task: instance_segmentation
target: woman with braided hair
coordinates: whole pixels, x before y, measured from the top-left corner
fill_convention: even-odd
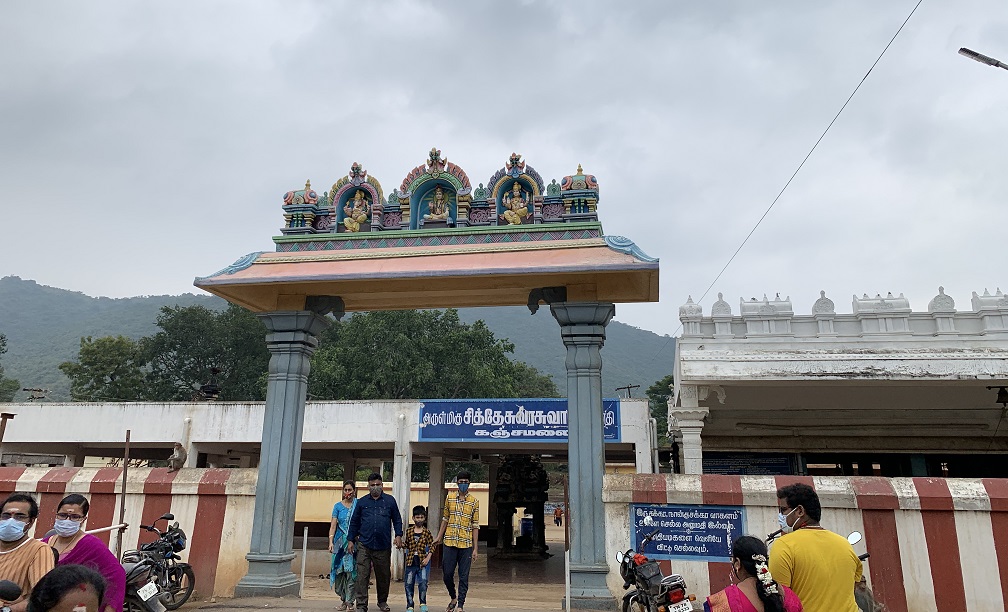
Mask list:
[[[753,536],[741,536],[732,545],[732,560],[734,583],[723,590],[708,597],[704,605],[705,612],[803,612],[802,604],[796,595],[789,588],[779,584],[772,577],[767,566],[768,554],[767,548],[763,541]]]

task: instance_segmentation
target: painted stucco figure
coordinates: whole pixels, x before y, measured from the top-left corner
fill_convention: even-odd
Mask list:
[[[358,189],[355,193],[352,200],[347,203],[344,207],[344,212],[347,216],[342,220],[347,232],[356,232],[360,231],[360,225],[366,222],[368,217],[368,203],[366,199],[364,190]]]
[[[519,182],[515,181],[512,186],[511,192],[504,195],[503,200],[504,213],[501,215],[501,219],[512,225],[516,225],[521,224],[523,219],[527,217],[528,213],[528,198],[524,193]]]
[[[429,204],[429,213],[424,215],[424,220],[433,221],[442,221],[447,220],[449,213],[449,200],[440,185],[435,187],[433,196]]]

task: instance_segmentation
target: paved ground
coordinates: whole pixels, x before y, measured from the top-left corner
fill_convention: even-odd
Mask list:
[[[545,610],[560,610],[564,591],[564,531],[550,523],[547,527],[547,539],[553,556],[543,561],[516,562],[512,561],[503,562],[487,556],[482,548],[470,574],[470,589],[465,608],[470,611],[505,610],[512,612],[539,612]],[[304,598],[276,598],[220,599],[187,603],[183,610],[199,609],[209,611],[243,610],[314,611],[335,610],[340,600],[330,591],[328,578],[306,577]],[[450,602],[438,568],[431,572],[428,594],[429,612],[442,612]],[[390,590],[389,604],[393,612],[405,612],[404,583],[393,581]],[[370,611],[377,612],[372,585]]]

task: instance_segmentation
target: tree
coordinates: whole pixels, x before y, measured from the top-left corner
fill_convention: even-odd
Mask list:
[[[512,362],[507,355],[515,350],[512,343],[495,338],[482,320],[469,325],[461,323],[456,309],[442,310],[414,310],[356,313],[344,321],[336,322],[322,334],[321,345],[313,360],[308,390],[312,399],[394,399],[559,396],[551,378],[521,362]]]
[[[5,377],[2,365],[0,365],[0,402],[12,402],[16,393],[20,388],[20,384],[18,380]],[[4,354],[7,350],[7,340],[5,334],[0,334],[0,355]]]
[[[540,398],[556,398],[561,397],[557,385],[551,377],[540,372],[534,367],[522,361],[518,361],[513,364],[516,383],[515,397]]]
[[[671,398],[671,386],[673,383],[673,375],[669,374],[652,384],[646,391],[648,399],[651,417],[656,419],[658,434],[658,442],[659,446],[666,447],[670,445],[667,429],[668,417],[668,403]]]
[[[268,368],[269,354],[264,341],[266,329],[254,314],[243,308],[232,304],[225,311],[217,312],[200,305],[181,307],[163,307],[156,321],[161,331],[140,340],[143,353],[150,367],[147,394],[149,399],[163,401],[189,401],[198,395],[200,387],[209,381],[214,368],[218,369],[217,382],[220,387],[219,399],[233,401],[252,401],[265,399],[265,388],[261,381]]]
[[[121,336],[106,336],[95,340],[90,337],[81,338],[77,361],[61,363],[58,368],[71,380],[71,398],[76,401],[134,401],[143,399],[144,363],[139,344],[134,340]]]

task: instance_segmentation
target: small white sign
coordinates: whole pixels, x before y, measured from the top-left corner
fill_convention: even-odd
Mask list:
[[[138,594],[140,598],[144,601],[148,600],[157,594],[159,590],[157,583],[152,581],[143,587],[138,590]]]

